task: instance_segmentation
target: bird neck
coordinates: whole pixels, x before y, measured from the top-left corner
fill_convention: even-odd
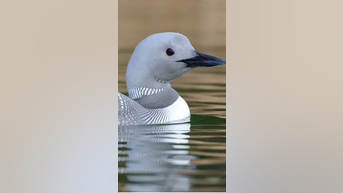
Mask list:
[[[151,109],[164,108],[169,106],[175,102],[178,99],[179,95],[170,85],[169,83],[160,83],[156,86],[137,86],[128,88],[129,97],[137,102],[143,106],[143,107]]]

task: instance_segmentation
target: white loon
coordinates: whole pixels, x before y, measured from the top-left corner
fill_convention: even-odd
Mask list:
[[[190,111],[188,106],[184,99],[172,88],[169,82],[177,78],[196,67],[208,67],[220,65],[227,62],[219,58],[200,53],[195,50],[186,36],[178,33],[168,32],[152,34],[140,42],[136,47],[130,59],[127,67],[126,78],[127,86],[129,97],[126,96],[119,92],[118,95],[118,125],[138,125],[161,124],[168,124],[190,122]]]

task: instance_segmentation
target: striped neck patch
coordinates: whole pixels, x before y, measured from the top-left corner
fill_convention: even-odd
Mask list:
[[[158,79],[155,78],[155,79],[157,82],[165,84],[165,83],[169,83],[169,81],[166,81]]]
[[[148,96],[162,92],[165,89],[161,88],[157,89],[157,88],[137,87],[139,88],[133,88],[128,90],[129,95],[131,99],[136,99],[140,98],[144,96]]]

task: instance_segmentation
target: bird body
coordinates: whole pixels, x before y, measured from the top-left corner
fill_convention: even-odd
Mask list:
[[[190,122],[190,111],[188,106],[184,99],[172,88],[169,82],[177,78],[196,67],[209,67],[227,63],[226,61],[218,58],[197,52],[186,37],[178,33],[167,32],[163,33],[159,33],[149,36],[140,42],[136,47],[129,61],[127,69],[126,79],[129,98],[121,93],[118,93],[118,125],[138,125],[161,124],[168,124]]]

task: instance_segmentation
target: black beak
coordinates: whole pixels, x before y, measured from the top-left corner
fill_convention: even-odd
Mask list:
[[[219,58],[201,53],[194,51],[196,52],[196,56],[191,58],[175,61],[178,62],[183,62],[187,64],[186,68],[187,67],[193,68],[196,67],[210,67],[219,65],[224,64],[226,64],[226,61]]]

